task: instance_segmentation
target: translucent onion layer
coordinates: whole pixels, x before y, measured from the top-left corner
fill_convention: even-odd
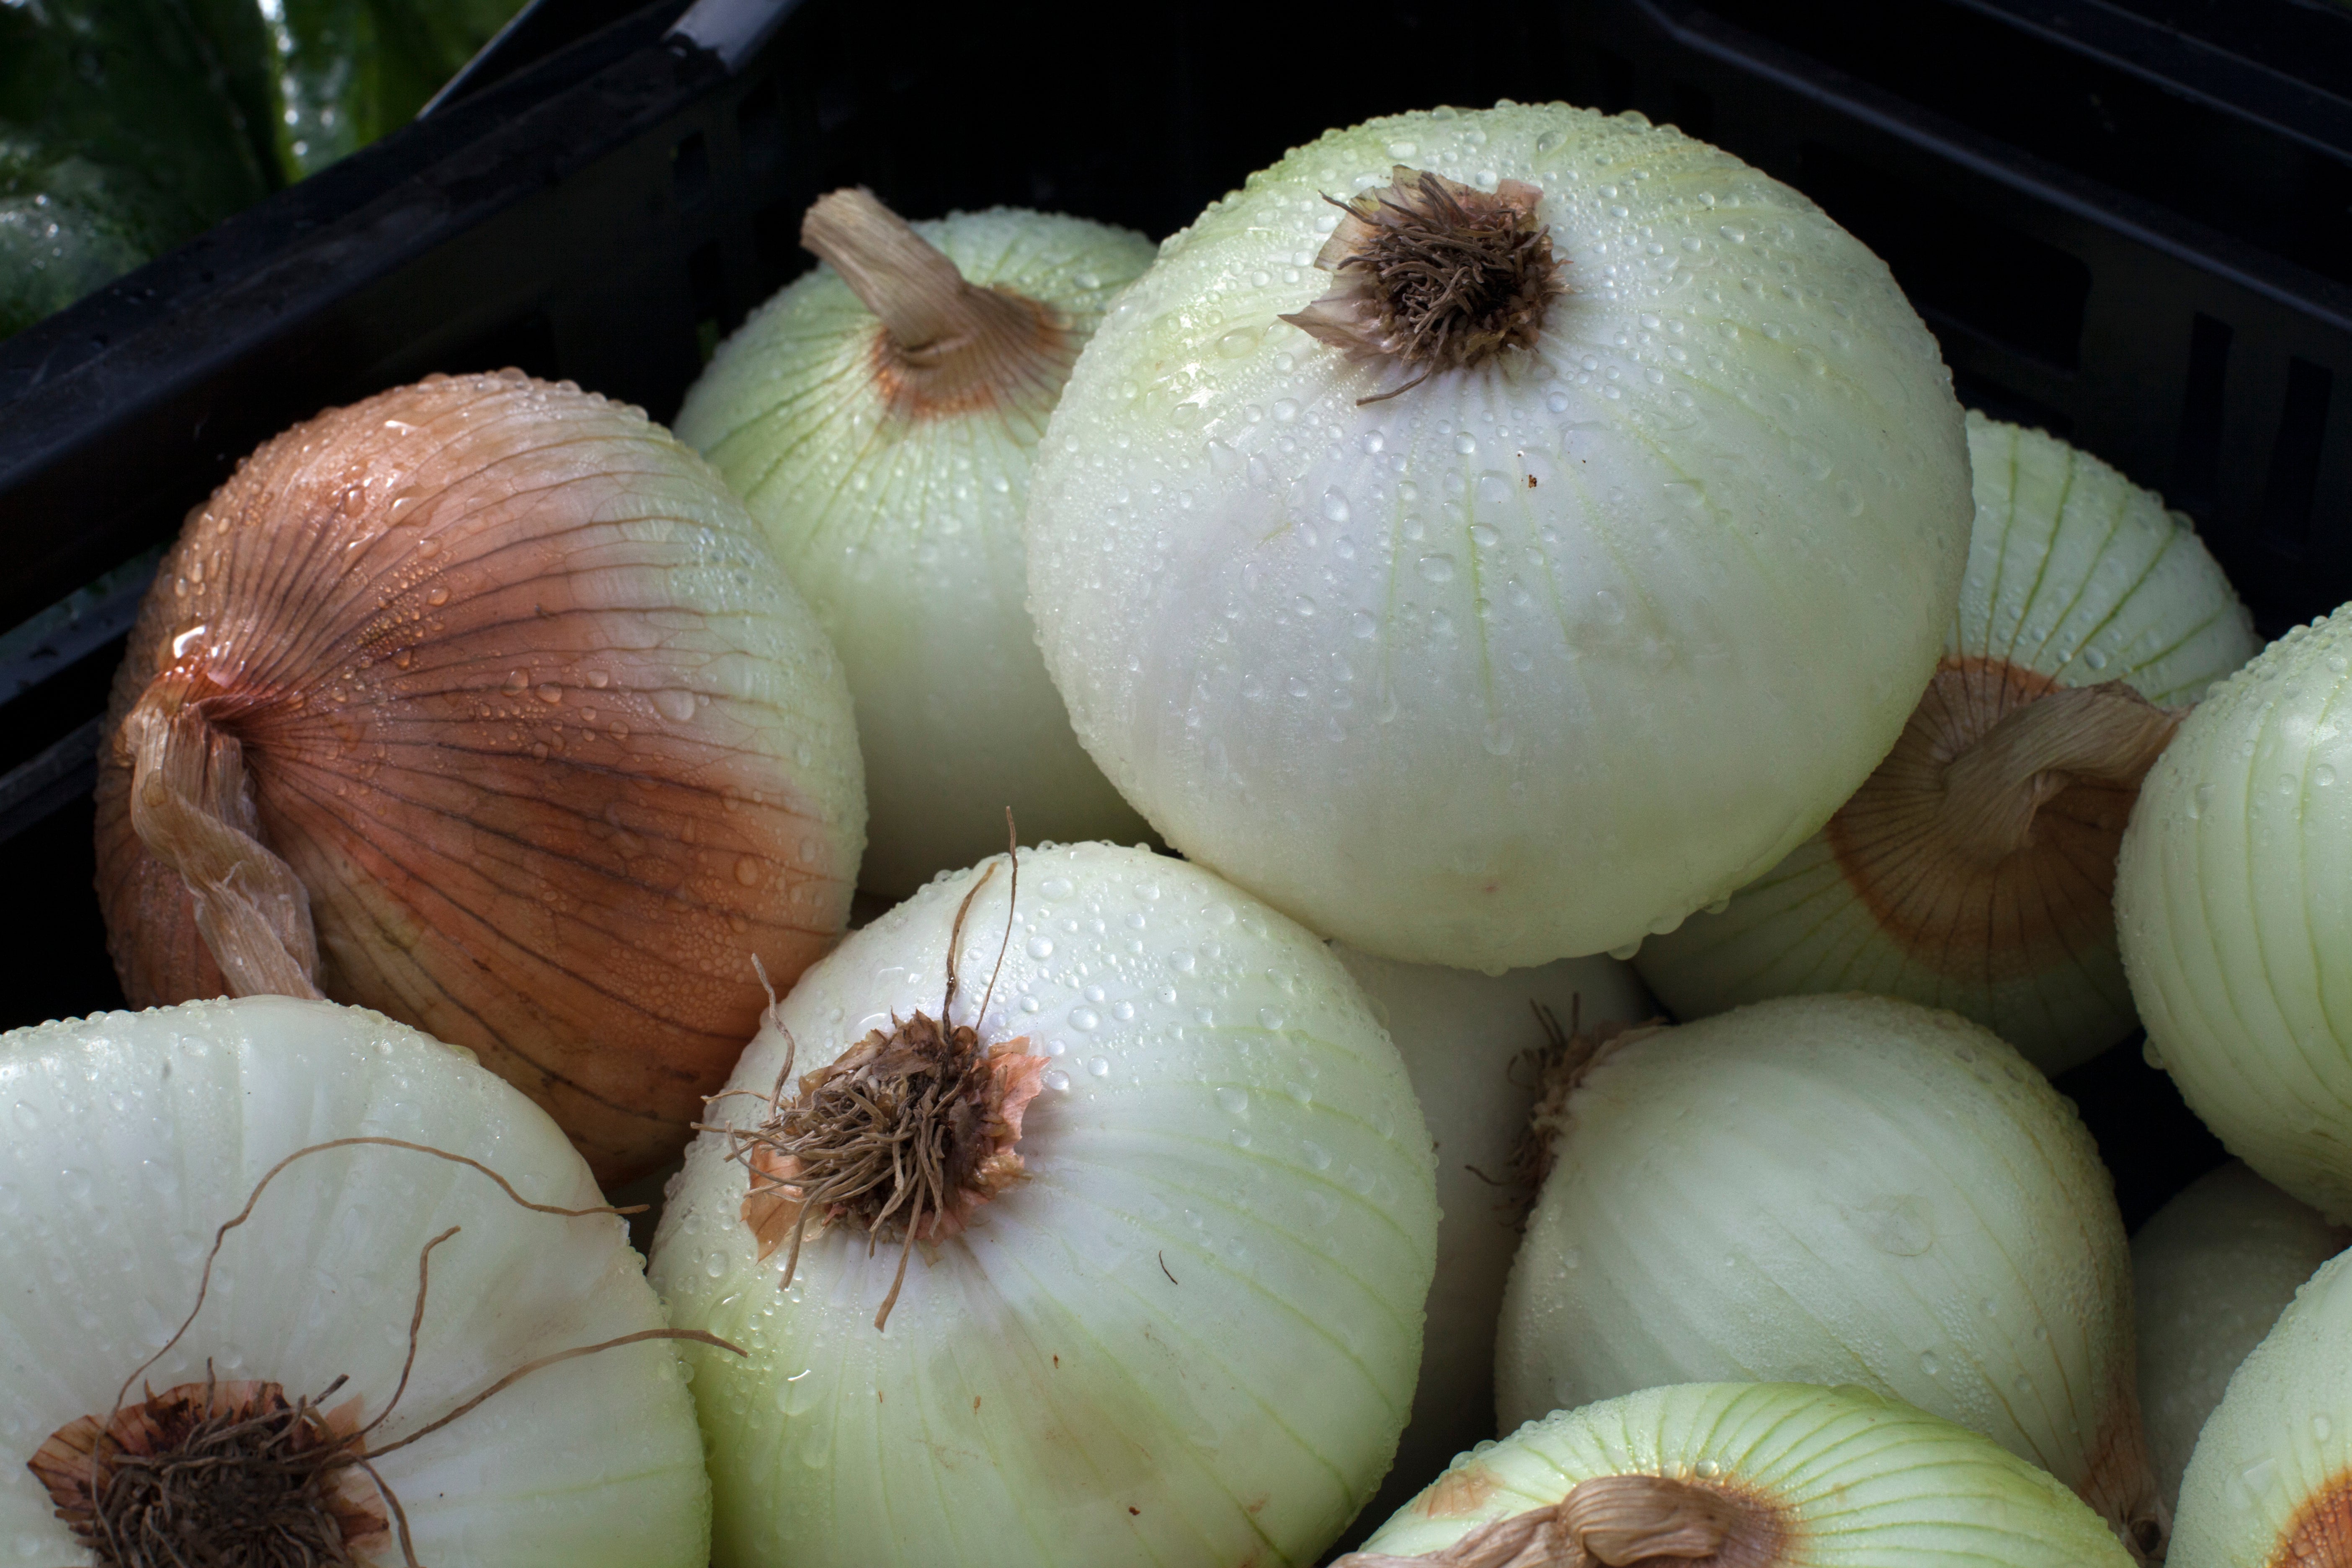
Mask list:
[[[1660,996],[1685,1019],[1775,995],[1856,990],[1895,995],[1976,1018],[2052,1074],[2079,1063],[2131,1033],[2137,1022],[2114,938],[2114,857],[2134,795],[2130,784],[2063,769],[2000,780],[2000,788],[2032,790],[2026,842],[1995,850],[1947,826],[1950,761],[2001,721],[2054,692],[2120,681],[2156,705],[2190,705],[2260,648],[2249,616],[2184,516],[2066,442],[1970,413],[1968,424],[1977,510],[1969,564],[1939,669],[1895,754],[1822,831],[1717,912],[1644,943],[1637,966]]]
[[[1638,1024],[1654,1011],[1633,972],[1620,961],[1592,956],[1494,976],[1439,966],[1405,964],[1339,948],[1336,952],[1360,984],[1403,1058],[1435,1151],[1439,1225],[1436,1271],[1427,1301],[1423,1352],[1412,1412],[1390,1475],[1366,1513],[1369,1521],[1392,1511],[1453,1456],[1496,1433],[1494,1375],[1496,1320],[1534,1191],[1534,1172],[1521,1163],[1542,1066],[1556,1053],[1555,1040],[1534,1007],[1541,1005],[1559,1030]]]
[[[2221,1400],[2233,1371],[2269,1331],[2296,1290],[2320,1265],[2352,1243],[2350,1233],[2232,1163],[2194,1183],[2147,1222],[2132,1241],[2140,1393],[2152,1460],[2168,1502],[2175,1499],[2204,1422]]]
[[[915,1252],[883,1332],[874,1325],[902,1250],[838,1226],[809,1237],[786,1290],[787,1247],[762,1258],[743,1216],[748,1176],[716,1132],[695,1142],[664,1215],[651,1270],[679,1326],[708,1329],[751,1348],[749,1363],[698,1353],[695,1390],[712,1460],[718,1564],[1108,1564],[1221,1565],[1309,1563],[1369,1498],[1387,1468],[1411,1401],[1437,1231],[1429,1143],[1402,1066],[1354,984],[1320,941],[1196,867],[1135,850],[1084,845],[1025,853],[1001,973],[1010,891],[1001,856],[963,928],[954,1020],[1047,1058],[1015,1144],[1023,1178],[973,1210],[961,1232]],[[979,870],[936,880],[811,970],[747,1050],[713,1121],[751,1126],[796,1041],[795,1074],[829,1062],[866,1032],[940,1009],[952,922]]]
[[[2204,1427],[2184,1477],[2168,1568],[2342,1568],[2352,1563],[2352,1258],[2340,1257],[2320,1268],[2298,1291],[2270,1332],[2239,1367]]]
[[[1496,1394],[1503,1425],[1650,1386],[1696,1380],[1786,1380],[1869,1387],[1975,1429],[2066,1481],[2128,1541],[2160,1547],[2162,1513],[2146,1453],[2135,1381],[2128,1251],[2108,1175],[2074,1110],[2014,1051],[1969,1021],[1888,998],[1809,997],[1768,1001],[1675,1029],[1625,1036],[1591,1065],[1559,1112],[1550,1170],[1514,1267],[1499,1330]]]
[[[118,973],[136,1005],[311,985],[463,1044],[550,1110],[608,1181],[668,1159],[756,1026],[762,994],[752,961],[786,984],[843,930],[863,837],[863,784],[847,691],[836,658],[741,506],[698,456],[634,408],[510,373],[429,379],[321,415],[260,447],[189,521],[150,594],[116,679],[98,790],[98,888]],[[289,941],[316,943],[315,971],[294,981],[223,973],[220,889],[267,890],[274,869]],[[177,796],[214,836],[247,836],[225,884],[203,857],[168,861],[142,814]],[[190,897],[188,874],[214,889],[205,909]],[[138,730],[177,749],[142,753]]]
[[[382,1451],[539,1356],[665,1325],[617,1216],[563,1217],[525,1210],[479,1173],[409,1151],[362,1146],[307,1156],[278,1176],[223,1247],[201,1310],[181,1342],[138,1380],[155,1392],[217,1377],[280,1383],[289,1402],[350,1378],[327,1405],[357,1397],[361,1421],[381,1414],[399,1384],[424,1247],[452,1226],[459,1231],[434,1250],[413,1376],[370,1445],[413,1530],[417,1561],[444,1568],[700,1568],[708,1561],[709,1486],[679,1359],[669,1342],[638,1342],[545,1367],[411,1447]],[[105,1419],[124,1380],[165,1342],[195,1304],[207,1248],[274,1164],[309,1144],[356,1135],[400,1138],[481,1161],[531,1201],[572,1208],[603,1202],[586,1166],[544,1112],[464,1053],[374,1014],[320,1002],[257,996],[48,1024],[0,1036],[0,1101],[13,1105],[9,1137],[0,1143],[0,1252],[8,1261],[0,1326],[0,1560],[91,1564],[26,1463],[54,1431],[85,1415]],[[378,1542],[366,1561],[400,1563],[397,1543]]]
[[[1038,839],[1140,838],[1146,827],[1079,747],[1036,647],[1021,536],[1033,457],[1072,360],[1094,331],[1110,300],[1150,262],[1153,247],[1139,234],[1073,217],[999,208],[912,226],[976,287],[1007,292],[1046,308],[1050,341],[1005,374],[987,376],[948,400],[927,399],[892,372],[881,323],[830,266],[805,275],[752,314],[689,392],[676,426],[744,499],[840,653],[856,702],[872,813],[861,886],[902,896],[941,869],[967,866],[1003,844],[1003,810],[1013,805],[1024,833]]]
[[[1371,1538],[1364,1551],[1405,1558],[1439,1556],[1478,1526],[1561,1502],[1579,1483],[1622,1475],[1663,1477],[1722,1497],[1739,1511],[1772,1522],[1704,1562],[1745,1568],[2124,1568],[2130,1561],[2098,1519],[2057,1481],[1974,1433],[1862,1389],[1782,1384],[1716,1384],[1660,1387],[1549,1415],[1464,1456]],[[1688,1552],[1655,1558],[1661,1566]]]
[[[1892,744],[1932,670],[1965,559],[1969,506],[1964,426],[1934,343],[1880,262],[1801,196],[1717,150],[1633,116],[1512,105],[1391,117],[1326,135],[1261,172],[1168,242],[1083,353],[1040,452],[1028,524],[1032,609],[1081,742],[1168,841],[1315,928],[1370,953],[1494,971],[1624,946],[1751,881],[1821,826]],[[1330,202],[1424,172],[1499,197],[1529,187],[1561,281],[1532,344],[1405,388],[1412,366],[1344,353],[1286,321],[1336,285],[1317,257],[1341,217]]]

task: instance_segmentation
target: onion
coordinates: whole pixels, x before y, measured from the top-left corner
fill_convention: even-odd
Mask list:
[[[1568,1046],[1560,1030],[1602,1030],[1647,1019],[1654,1009],[1627,965],[1605,957],[1575,959],[1498,976],[1378,959],[1340,947],[1336,950],[1402,1057],[1436,1153],[1437,1266],[1425,1309],[1424,1346],[1412,1408],[1393,1467],[1364,1516],[1374,1521],[1399,1507],[1454,1455],[1495,1434],[1494,1368],[1496,1321],[1513,1257],[1520,1243],[1535,1173],[1525,1160],[1528,1123],[1544,1066]]]
[[[1020,536],[1033,454],[1069,369],[1111,299],[1151,260],[1152,246],[1139,234],[1076,218],[1000,208],[909,226],[864,191],[835,191],[809,209],[802,240],[831,264],[794,282],[750,318],[688,394],[677,426],[744,499],[840,653],[856,701],[872,812],[862,886],[902,896],[941,869],[967,866],[1000,846],[1008,804],[1025,830],[1049,838],[1139,838],[1145,826],[1080,749],[1035,647]]]
[[[742,510],[699,458],[635,409],[511,374],[425,380],[320,416],[265,445],[192,517],[143,606],[115,684],[98,792],[98,889],[118,973],[135,1005],[268,991],[363,1003],[470,1049],[555,1115],[604,1180],[619,1181],[670,1157],[756,1025],[761,1004],[754,959],[784,984],[833,942],[844,925],[864,825],[858,752],[839,666]]]
[[[1634,117],[1508,104],[1378,119],[1298,149],[1168,241],[1082,355],[1042,446],[1028,521],[1032,609],[1081,742],[1169,842],[1325,933],[1381,956],[1496,971],[1627,945],[1748,882],[1819,826],[1893,744],[1934,663],[1965,558],[1969,508],[1964,426],[1934,343],[1878,260],[1801,196],[1715,149]],[[1480,257],[1475,286],[1436,301],[1382,303],[1363,257],[1384,256],[1409,279],[1449,244]],[[1427,329],[1415,348],[1381,322]]]
[[[2122,845],[2116,894],[2119,942],[2153,1060],[2168,1069],[2189,1107],[2254,1172],[2340,1223],[2352,1218],[2352,729],[2339,714],[2352,648],[2352,605],[2281,637],[2199,707],[2147,779]]]
[[[696,1389],[710,1454],[719,1564],[1240,1564],[1308,1562],[1368,1500],[1388,1465],[1412,1395],[1437,1227],[1427,1138],[1400,1061],[1345,971],[1314,937],[1196,868],[1140,851],[1084,845],[1022,855],[1016,892],[1004,860],[934,882],[811,970],[751,1044],[669,1197],[650,1268],[677,1321],[748,1347],[748,1364],[700,1356]],[[873,1172],[884,1148],[932,1149],[961,1183]],[[923,1110],[926,1083],[960,1110],[953,1136]],[[865,1196],[832,1198],[864,1168],[883,1183]]]
[[[1888,998],[1776,999],[1678,1028],[1623,1034],[1558,1079],[1540,1113],[1553,1161],[1513,1270],[1499,1328],[1496,1383],[1502,1425],[1644,1387],[1717,1378],[1861,1384],[1977,1430],[2065,1481],[2144,1556],[2161,1556],[2163,1514],[2145,1448],[2136,1390],[2128,1257],[2109,1178],[2073,1109],[2011,1049],[1971,1022]]]
[[[2251,619],[2183,515],[2063,441],[1969,414],[1969,431],[1977,507],[1969,567],[1939,668],[1894,752],[1827,826],[1727,906],[1644,945],[1638,967],[1677,1016],[1688,1019],[1772,995],[1864,990],[1958,1011],[1992,1029],[2046,1072],[2061,1072],[2117,1042],[2137,1024],[2114,940],[2112,868],[2138,780],[2174,731],[2177,713],[2258,651]]]
[[[314,1001],[257,996],[44,1025],[0,1036],[0,1096],[14,1118],[0,1151],[0,1256],[9,1260],[0,1317],[0,1558],[12,1563],[300,1563],[301,1555],[234,1530],[236,1466],[158,1482],[205,1552],[97,1555],[56,1512],[89,1478],[95,1428],[131,1435],[96,1452],[120,1485],[142,1447],[160,1466],[191,1415],[273,1413],[290,1448],[365,1459],[321,1470],[326,1510],[284,1501],[278,1522],[318,1532],[372,1563],[443,1568],[701,1568],[708,1556],[709,1489],[681,1369],[663,1314],[588,1170],[545,1113],[467,1056],[379,1016]],[[243,1456],[247,1508],[289,1478],[250,1446],[219,1437],[214,1457]],[[630,1338],[638,1341],[551,1363],[555,1354]],[[542,1362],[476,1408],[467,1401]]]
[[[2315,1272],[2230,1380],[2227,1392],[2206,1423],[2184,1477],[2169,1568],[2336,1568],[2352,1559],[2352,1258],[2339,1257]]]
[[[2129,1560],[2095,1516],[2053,1479],[1973,1433],[1862,1389],[1717,1383],[1657,1388],[1548,1416],[1461,1458],[1338,1568],[1399,1568],[1414,1563],[1467,1568],[1588,1568],[1595,1563],[1659,1568],[1691,1560],[1728,1568],[1787,1568],[1833,1563],[1842,1568],[2125,1568]]]
[[[2167,1500],[2175,1499],[2200,1431],[2221,1399],[2234,1369],[2269,1331],[2282,1310],[2317,1267],[2352,1244],[2352,1236],[2232,1162],[2198,1180],[2149,1219],[2131,1242],[2138,1339],[2138,1384],[2153,1464]]]

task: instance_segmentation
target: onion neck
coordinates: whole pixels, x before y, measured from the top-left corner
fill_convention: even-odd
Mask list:
[[[1658,1568],[1675,1562],[1705,1563],[1710,1568],[1770,1568],[1782,1562],[1788,1532],[1779,1510],[1756,1497],[1706,1481],[1643,1475],[1597,1477],[1577,1484],[1559,1502],[1480,1526],[1439,1552],[1409,1557],[1370,1552],[1354,1552],[1338,1559],[1332,1568]]]
[[[1954,842],[1988,865],[1995,864],[2032,844],[2036,814],[2045,804],[2076,783],[2094,783],[2135,791],[2175,733],[2185,714],[2158,708],[2121,680],[2055,691],[2011,710],[1945,767],[1942,823]]]
[[[970,284],[951,260],[868,191],[855,187],[829,193],[813,205],[803,218],[800,242],[835,269],[881,324],[874,353],[877,375],[893,405],[917,417],[1057,396],[1077,351],[1068,326],[1044,304],[1019,294]]]
[[[156,675],[126,718],[116,742],[133,768],[129,811],[133,830],[148,852],[178,873],[193,900],[194,921],[235,996],[277,994],[320,1000],[319,952],[307,890],[289,865],[262,842],[241,743],[208,714],[208,678],[184,661]]]

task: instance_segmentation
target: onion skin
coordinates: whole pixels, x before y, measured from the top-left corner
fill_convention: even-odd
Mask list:
[[[98,789],[98,889],[125,995],[143,1005],[220,994],[230,987],[197,928],[187,886],[134,832],[123,724],[152,686],[181,681],[215,736],[234,739],[258,836],[307,889],[325,995],[369,1005],[467,1047],[549,1110],[607,1182],[670,1158],[755,1026],[764,995],[751,961],[786,985],[843,930],[864,827],[860,763],[840,668],[744,513],[699,458],[634,408],[508,374],[425,380],[320,416],[265,445],[190,520],[143,607],[115,683]]]
[[[2340,1224],[2352,1220],[2352,1040],[2344,1020],[2352,1019],[2352,731],[2338,715],[2352,652],[2352,606],[2283,637],[2200,705],[2148,777],[2124,838],[2116,898],[2121,951],[2151,1048],[2190,1107],[2231,1152],[2267,1180]]]
[[[2250,616],[2184,518],[2103,463],[2056,438],[1970,413],[1968,418],[1976,510],[1969,566],[1937,673],[1895,752],[1825,828],[1728,904],[1644,943],[1636,966],[1678,1017],[1695,1018],[1774,995],[1864,990],[1950,1009],[1987,1026],[2048,1073],[2063,1072],[2125,1038],[2137,1025],[2114,932],[2112,870],[2146,753],[2117,757],[2124,777],[2069,773],[2029,813],[2026,841],[1996,856],[1937,823],[1950,757],[1978,743],[1993,725],[2056,694],[2119,681],[2160,708],[2185,709],[2260,649]]]
[[[412,1447],[383,1450],[526,1363],[554,1352],[667,1326],[617,1216],[566,1217],[524,1210],[484,1175],[415,1152],[370,1147],[320,1152],[287,1166],[224,1242],[201,1310],[182,1341],[142,1377],[156,1393],[217,1375],[281,1383],[289,1400],[350,1377],[329,1408],[356,1397],[367,1419],[381,1414],[399,1384],[425,1244],[454,1225],[459,1231],[433,1251],[413,1376],[372,1446],[415,1532],[416,1560],[437,1568],[703,1568],[708,1560],[709,1488],[675,1346],[640,1342],[543,1368]],[[584,1209],[603,1203],[588,1169],[545,1112],[459,1051],[375,1014],[321,1002],[261,995],[45,1024],[0,1035],[0,1100],[12,1106],[9,1136],[0,1142],[0,1244],[9,1284],[0,1294],[0,1561],[90,1564],[26,1464],[49,1435],[78,1417],[106,1415],[120,1386],[195,1307],[206,1250],[275,1163],[310,1145],[345,1137],[394,1137],[481,1162],[534,1203]],[[392,1542],[362,1558],[389,1568],[403,1560]]]
[[[1045,307],[1052,341],[950,399],[927,399],[893,372],[885,329],[829,265],[801,278],[752,314],[689,391],[676,426],[744,500],[842,657],[856,708],[872,815],[860,886],[901,897],[940,870],[966,866],[1003,846],[1006,806],[1032,839],[1140,839],[1148,829],[1079,746],[1034,643],[1020,533],[1034,451],[1069,367],[1112,298],[1150,261],[1153,247],[1139,234],[1077,218],[999,208],[912,226],[976,287],[1006,292]]]
[[[2352,1244],[2352,1236],[2232,1162],[2193,1183],[2145,1224],[2132,1242],[2138,1339],[2139,1384],[2152,1459],[2168,1502],[2174,1500],[2203,1424],[2222,1397],[2231,1373],[2269,1331],[2294,1294],[2319,1266]]]
[[[717,1131],[697,1140],[667,1205],[649,1271],[679,1328],[705,1328],[749,1349],[749,1361],[689,1350],[715,1489],[715,1562],[723,1567],[866,1568],[881,1563],[1262,1568],[1310,1563],[1373,1494],[1412,1400],[1437,1226],[1428,1140],[1402,1064],[1353,983],[1320,941],[1196,867],[1134,849],[1084,845],[1023,852],[1012,938],[992,984],[1010,893],[1002,857],[962,930],[953,1022],[1049,1058],[1015,1146],[1024,1177],[968,1215],[963,1230],[911,1258],[884,1333],[873,1325],[902,1249],[838,1227],[806,1240],[790,1289],[780,1289],[787,1250],[762,1257],[742,1214],[748,1177]],[[712,1123],[751,1125],[795,1041],[794,1073],[824,1065],[867,1029],[940,1010],[951,928],[979,868],[935,881],[813,967],[745,1053]]]
[[[1412,1411],[1390,1474],[1363,1516],[1365,1523],[1390,1514],[1453,1455],[1495,1435],[1494,1369],[1496,1320],[1534,1191],[1533,1172],[1517,1169],[1549,1039],[1532,1005],[1547,1008],[1560,1029],[1642,1023],[1656,1011],[1628,965],[1603,956],[1577,959],[1498,975],[1379,959],[1334,946],[1402,1057],[1435,1150],[1439,1224],[1436,1269],[1425,1310],[1424,1346]]]
[[[1736,1568],[2127,1568],[2130,1560],[2100,1521],[2058,1482],[1976,1434],[1865,1390],[1783,1384],[1713,1384],[1659,1387],[1532,1420],[1505,1439],[1465,1454],[1370,1538],[1364,1551],[1407,1558],[1438,1554],[1479,1525],[1560,1501],[1579,1482],[1612,1475],[1662,1476],[1723,1491],[1769,1510],[1781,1529],[1760,1552],[1736,1538],[1706,1563]]]
[[[1748,1377],[1864,1386],[1971,1427],[2068,1483],[2127,1541],[2149,1527],[2160,1546],[2162,1510],[2145,1449],[2134,1374],[2129,1259],[2109,1177],[2074,1110],[2010,1047],[1967,1020],[1884,997],[1803,997],[1765,1002],[1670,1030],[1626,1035],[1599,1057],[1567,1099],[1548,1177],[1514,1268],[1498,1332],[1497,1397],[1502,1424],[1669,1382]]]
[[[2352,1258],[2338,1256],[2305,1282],[2269,1333],[2237,1369],[2221,1401],[2205,1424],[2182,1482],[2169,1568],[2342,1568],[2352,1562]]]
[[[1171,844],[1326,934],[1374,955],[1494,972],[1626,946],[1751,881],[1821,826],[1892,745],[1931,671],[1964,564],[1970,505],[1963,423],[1934,343],[1879,261],[1800,195],[1715,149],[1634,117],[1519,105],[1390,117],[1325,136],[1257,174],[1165,244],[1082,354],[1040,450],[1027,525],[1032,611],[1081,742]],[[1549,300],[1540,342],[1401,391],[1409,368],[1332,348],[1289,321],[1335,282],[1311,263],[1340,216],[1326,200],[1391,180],[1401,161],[1465,184],[1531,184],[1568,290]]]

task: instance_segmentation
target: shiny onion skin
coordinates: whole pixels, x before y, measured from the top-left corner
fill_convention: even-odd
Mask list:
[[[267,910],[294,958],[314,926],[316,992],[374,1008],[467,1048],[549,1110],[608,1183],[671,1157],[756,1026],[764,994],[752,961],[785,986],[842,931],[864,837],[862,770],[839,664],[746,514],[699,458],[635,408],[511,373],[427,379],[320,416],[264,445],[190,518],[143,607],[114,687],[97,795],[98,892],[125,994],[139,1006],[250,990],[301,990],[280,966],[232,984],[181,872],[152,852],[133,821],[134,752],[153,742],[142,805],[198,824],[243,857],[223,904],[290,869],[300,887]]]

